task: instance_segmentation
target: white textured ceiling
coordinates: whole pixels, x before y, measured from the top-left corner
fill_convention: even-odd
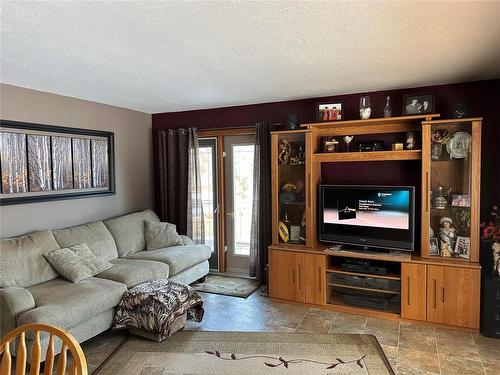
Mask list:
[[[500,2],[257,2],[1,2],[1,82],[153,113],[284,100],[394,88],[495,78],[500,77]]]

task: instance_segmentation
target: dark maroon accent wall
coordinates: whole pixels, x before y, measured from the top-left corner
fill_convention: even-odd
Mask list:
[[[391,96],[393,111],[393,116],[401,116],[403,104],[403,94],[415,94],[434,93],[436,100],[436,112],[441,114],[441,118],[450,118],[452,105],[456,102],[466,103],[468,107],[468,113],[470,117],[480,116],[484,118],[482,145],[482,181],[481,185],[482,207],[482,217],[488,214],[490,205],[500,202],[500,79],[492,80],[392,90],[387,90],[289,101],[178,112],[161,113],[152,115],[154,163],[156,175],[156,131],[160,129],[186,127],[193,126],[201,129],[244,126],[251,125],[259,121],[285,124],[289,114],[296,113],[302,123],[315,122],[316,112],[316,102],[321,101],[344,101],[346,120],[359,118],[359,99],[361,95],[367,95],[371,97],[373,111],[372,117],[383,117],[383,109],[387,95]],[[392,174],[390,181],[401,175],[401,168],[389,170],[384,167],[372,165],[369,171],[376,171],[375,176],[384,175],[388,176]],[[411,173],[415,173],[414,168],[409,168]],[[155,180],[155,192],[157,185]]]

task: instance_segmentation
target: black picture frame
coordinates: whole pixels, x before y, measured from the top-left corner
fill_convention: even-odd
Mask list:
[[[48,191],[40,191],[14,194],[10,197],[3,193],[3,183],[2,164],[0,158],[0,206],[14,205],[31,203],[83,198],[90,197],[116,195],[115,166],[114,133],[105,131],[41,124],[6,120],[0,119],[0,133],[4,129],[19,129],[24,133],[29,134],[30,130],[36,132],[33,134],[42,134],[50,136],[54,132],[54,137],[66,135],[72,139],[80,137],[88,138],[95,137],[103,138],[107,140],[107,154],[109,185],[107,189],[99,188],[91,188],[86,191],[82,189],[75,191],[74,185],[72,189],[61,190],[56,193],[52,190]],[[53,157],[52,152],[50,154],[50,162],[52,167]],[[28,174],[29,181],[29,172],[25,172]],[[74,177],[74,171],[72,173]]]
[[[402,110],[403,116],[407,116],[427,114],[431,114],[435,113],[436,105],[435,93],[425,93],[423,94],[408,94],[403,96],[403,108]],[[413,110],[413,109],[409,110],[409,106],[414,99],[416,99],[418,104],[422,107],[425,100],[430,101],[430,103],[427,109],[422,108],[419,112],[417,109]]]
[[[319,122],[328,122],[341,121],[345,120],[345,106],[343,101],[324,101],[320,102],[316,102],[316,120]],[[340,105],[341,107],[340,114],[340,118],[336,120],[323,120],[320,111],[320,106],[324,106],[325,105]]]

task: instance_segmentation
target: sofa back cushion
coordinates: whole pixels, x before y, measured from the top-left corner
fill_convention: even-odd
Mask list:
[[[98,221],[82,225],[53,231],[54,237],[61,248],[66,248],[83,243],[87,244],[88,248],[98,257],[102,259],[109,260],[117,258],[118,256],[116,245],[113,238],[102,221]]]
[[[116,243],[119,256],[121,257],[144,250],[146,249],[145,232],[145,222],[159,223],[160,221],[156,214],[151,210],[147,210],[130,214],[104,221],[107,228],[111,233]]]
[[[60,277],[43,255],[45,253],[60,248],[52,233],[46,229],[42,231],[36,232],[21,237],[9,239],[2,239],[0,243],[0,287],[20,287],[27,288]]]

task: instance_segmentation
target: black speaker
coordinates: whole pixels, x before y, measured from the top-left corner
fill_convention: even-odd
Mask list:
[[[500,278],[496,278],[486,277],[483,281],[483,302],[482,325],[482,332],[484,336],[500,338]]]

